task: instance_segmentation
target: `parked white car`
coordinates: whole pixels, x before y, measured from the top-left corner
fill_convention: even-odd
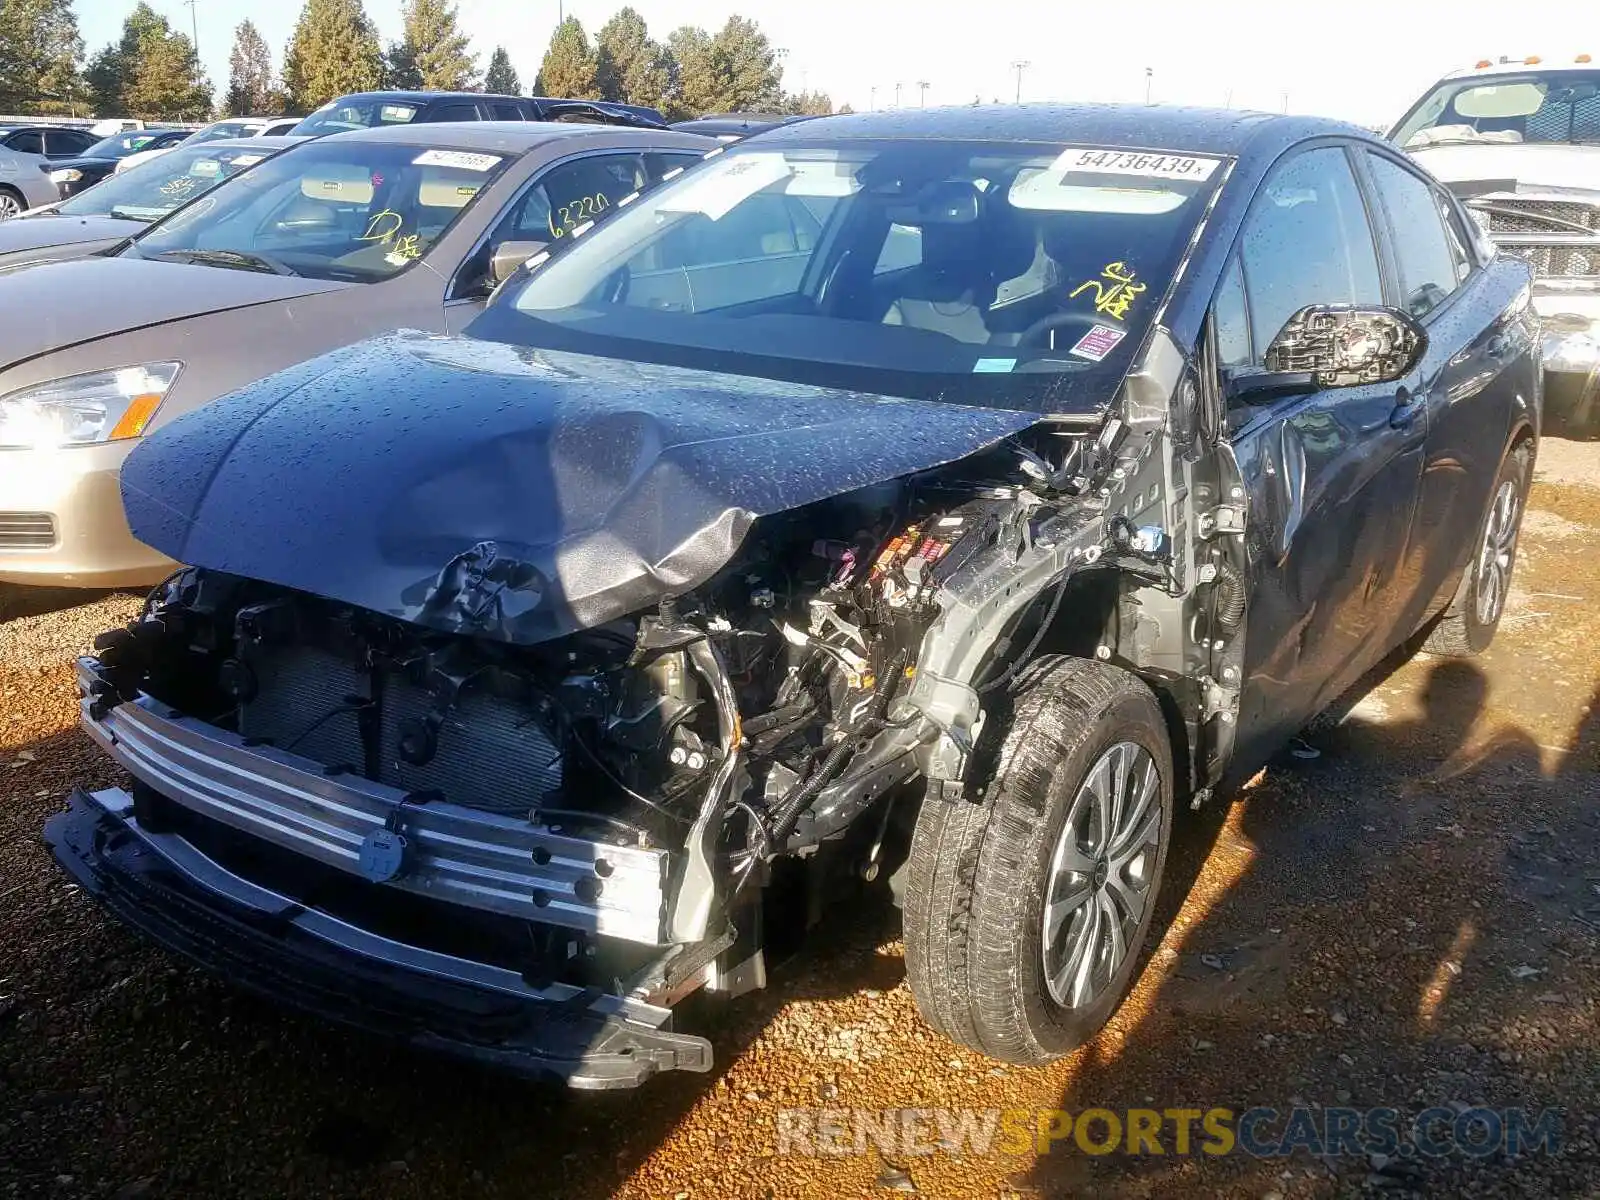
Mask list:
[[[1489,240],[1501,250],[1529,261],[1535,269],[1534,302],[1543,319],[1547,426],[1565,432],[1600,434],[1600,71],[1586,54],[1565,63],[1533,58],[1482,62],[1446,77],[1429,90],[1396,125],[1389,136],[1465,201]]]
[[[227,139],[250,138],[267,135],[271,132],[286,133],[300,118],[234,117],[218,121],[199,129],[180,145],[189,146]],[[136,152],[121,160],[115,169],[115,173],[122,173],[141,163],[166,153],[177,147]]]

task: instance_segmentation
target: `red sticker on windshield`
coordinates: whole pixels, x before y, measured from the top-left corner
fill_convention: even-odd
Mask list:
[[[1069,351],[1072,355],[1096,362],[1103,360],[1120,342],[1126,335],[1124,331],[1096,324]]]

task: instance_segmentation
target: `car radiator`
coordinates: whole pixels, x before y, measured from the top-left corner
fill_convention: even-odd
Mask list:
[[[319,648],[303,646],[256,648],[246,660],[255,678],[254,695],[239,707],[239,733],[331,767],[345,767],[364,775],[367,758],[362,733],[362,709],[376,706],[379,753],[376,781],[409,792],[437,791],[448,802],[477,810],[523,816],[562,785],[562,763],[559,748],[531,712],[492,693],[467,689],[436,732],[433,755],[422,765],[404,760],[399,747],[404,730],[422,721],[433,707],[431,694],[398,671],[385,672],[375,688],[368,670]]]

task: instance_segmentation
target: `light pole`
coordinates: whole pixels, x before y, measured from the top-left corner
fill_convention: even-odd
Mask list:
[[[901,107],[901,97],[902,83],[898,81],[895,84],[895,106],[897,109]]]
[[[920,90],[919,107],[925,107],[926,95],[927,91],[930,86],[929,81],[918,81],[917,86]]]
[[[1016,72],[1016,88],[1015,92],[1016,102],[1020,104],[1022,85],[1022,80],[1023,72],[1032,64],[1027,60],[1014,60],[1011,64],[1012,69]]]
[[[192,44],[194,57],[193,66],[193,80],[197,91],[200,85],[201,79],[200,55],[198,41],[197,6],[197,0],[182,0],[191,11]]]
[[[1152,102],[1153,77],[1153,68],[1147,66],[1144,70],[1145,75],[1146,89],[1145,102],[1147,106]]]
[[[870,111],[876,111],[876,96],[877,88],[874,84],[870,89]]]

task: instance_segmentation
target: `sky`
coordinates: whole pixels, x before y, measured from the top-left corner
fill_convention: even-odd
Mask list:
[[[1015,99],[1020,59],[1022,100],[1144,101],[1197,104],[1327,115],[1371,126],[1389,126],[1443,73],[1487,57],[1542,55],[1549,61],[1600,50],[1593,0],[1527,0],[1511,9],[1502,2],[1458,0],[1448,5],[1411,0],[1331,0],[1323,5],[1269,0],[1123,0],[1106,5],[1042,0],[995,0],[965,5],[928,0],[631,0],[658,39],[684,23],[715,30],[734,12],[755,19],[784,55],[786,88],[821,90],[859,110],[919,104],[925,80],[927,105]],[[560,12],[580,18],[591,37],[623,0],[458,0],[460,22],[484,67],[495,44],[504,44],[529,90]],[[298,13],[298,0],[193,0],[202,60],[218,93],[225,89],[234,28],[252,18],[279,59]],[[135,0],[75,0],[81,30],[90,53],[116,38]],[[400,0],[365,0],[385,43],[401,34]],[[148,0],[180,30],[191,30],[191,8],[180,0]]]

